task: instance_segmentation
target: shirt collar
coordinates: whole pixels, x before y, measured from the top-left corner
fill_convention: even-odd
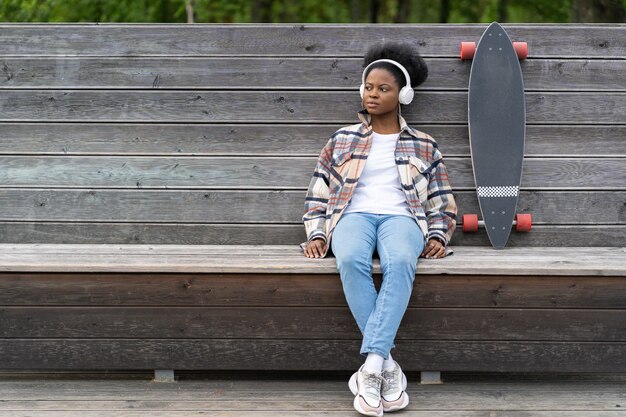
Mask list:
[[[368,131],[370,130],[371,116],[367,111],[367,109],[361,109],[357,114],[357,116],[362,123],[364,128]],[[413,129],[409,127],[405,120],[399,112],[398,115],[398,119],[400,127],[400,132],[406,132],[412,136],[417,137]]]

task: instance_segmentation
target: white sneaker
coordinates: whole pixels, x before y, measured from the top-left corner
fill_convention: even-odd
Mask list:
[[[390,370],[383,370],[382,374],[383,380],[381,390],[381,396],[384,412],[391,412],[403,409],[409,404],[409,397],[405,390],[407,386],[407,380],[398,363],[394,359],[395,367]]]
[[[362,365],[357,372],[353,374],[349,381],[349,388],[355,397],[353,405],[356,410],[363,415],[379,417],[383,417],[383,406],[381,396],[381,390],[383,378],[381,373],[370,373],[364,370]]]

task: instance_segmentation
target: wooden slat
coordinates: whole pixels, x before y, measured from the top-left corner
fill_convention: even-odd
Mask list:
[[[0,189],[0,220],[82,222],[86,221],[163,222],[245,223],[282,224],[301,224],[304,204],[304,191],[292,191],[166,190],[78,190],[56,189]],[[532,213],[534,224],[592,224],[621,225],[626,224],[626,213],[623,208],[626,201],[625,192],[603,191],[594,192],[558,191],[521,191],[517,211]],[[462,215],[468,213],[480,213],[476,194],[474,190],[454,192],[458,208],[458,223],[462,224]],[[563,210],[574,206],[577,210]],[[276,207],[269,213],[267,207]]]
[[[344,417],[355,417],[351,396],[345,385],[350,374],[308,373],[255,373],[252,378],[248,372],[218,372],[202,373],[202,381],[190,380],[185,372],[176,372],[183,377],[175,384],[155,384],[145,380],[102,380],[103,375],[116,375],[111,372],[95,374],[95,378],[72,372],[50,374],[37,372],[34,379],[27,375],[13,373],[3,378],[0,384],[3,400],[0,404],[0,416],[67,416],[143,417],[147,415],[163,417],[167,416],[182,417],[208,415],[222,417],[271,417],[282,414],[297,417],[311,417],[323,414]],[[422,385],[414,382],[419,378],[409,373],[407,391],[411,401],[401,415],[411,417],[595,417],[619,416],[623,397],[623,384],[618,375],[550,374],[474,374],[446,373],[443,385]]]
[[[236,307],[274,307],[278,306],[302,308],[317,307],[345,307],[346,301],[338,274],[193,274],[32,273],[5,273],[0,274],[0,306],[91,306]],[[409,308],[553,308],[624,309],[626,299],[624,277],[553,276],[548,279],[544,276],[499,276],[439,275],[417,274],[409,304]],[[373,284],[379,289],[383,278],[376,273]]]
[[[0,121],[53,121],[184,122],[205,122],[287,123],[291,122],[338,123],[353,123],[355,112],[360,109],[360,101],[354,92],[277,91],[273,92],[223,91],[155,91],[99,90],[93,91],[71,90],[0,90],[0,104],[3,108]],[[526,93],[526,123],[557,124],[575,123],[588,124],[623,124],[626,119],[626,93],[590,92],[580,93],[554,92]],[[415,103],[402,112],[409,123],[465,123],[467,119],[467,92],[431,92],[425,91],[418,94]],[[343,103],[338,109],[337,103]]]
[[[310,156],[316,158],[330,136],[343,125],[309,125],[209,124],[144,124],[34,123],[0,123],[4,137],[0,144],[0,154],[41,154],[74,155],[78,154],[198,156],[239,155],[272,156],[279,153],[284,156]],[[574,125],[529,125],[526,130],[525,156],[626,156],[626,150],[623,145],[626,137],[626,125],[602,125],[596,126]],[[467,125],[415,125],[414,127],[431,135],[436,139],[444,157],[459,156],[470,156]],[[350,123],[358,122],[355,116]],[[593,141],[593,147],[588,146]]]
[[[135,223],[108,222],[104,223],[74,222],[70,223],[50,222],[0,222],[0,242],[43,243],[61,244],[66,243],[111,244],[177,244],[200,245],[206,244],[245,245],[289,244],[298,245],[307,239],[302,225],[241,224]],[[582,225],[561,225],[545,226],[534,226],[531,233],[512,233],[507,244],[510,247],[560,247],[564,246],[585,247],[599,247],[626,246],[626,226],[598,225],[594,226]],[[464,233],[459,229],[453,236],[451,244],[457,246],[490,246],[486,233]]]
[[[117,89],[126,88],[149,89],[244,89],[248,90],[283,89],[351,89],[356,92],[361,81],[362,58],[256,58],[234,57],[208,58],[185,58],[177,57],[141,58],[119,57],[85,58],[68,57],[64,58],[7,58],[3,60],[3,69],[5,76],[0,79],[0,88],[72,88]],[[525,89],[545,91],[556,90],[597,90],[620,91],[625,89],[624,76],[626,69],[626,60],[604,60],[530,59],[521,62]],[[429,77],[419,90],[467,90],[471,62],[464,62],[457,58],[428,58]]]
[[[2,156],[0,160],[0,182],[3,187],[64,187],[83,188],[87,187],[144,189],[159,188],[211,189],[215,188],[250,189],[307,189],[318,158],[284,157],[184,157],[175,158],[153,157],[139,157],[75,156],[69,157],[47,156]],[[525,189],[616,190],[623,190],[626,183],[626,158],[608,158],[596,159],[574,158],[526,158],[524,162],[523,175],[521,187]],[[453,190],[473,189],[475,185],[470,158],[452,158],[445,158]]]
[[[505,411],[501,412],[493,411],[468,411],[464,410],[444,411],[426,410],[428,411],[406,411],[402,414],[408,417],[615,417],[619,417],[620,411],[551,411]],[[37,413],[38,417],[145,417],[146,411],[112,411],[108,410],[88,411],[78,411],[72,410],[73,415],[65,411],[44,411]],[[191,411],[151,411],[147,413],[152,417],[203,417],[208,413],[204,409]],[[320,415],[319,408],[323,408],[325,403],[320,401],[309,405],[310,408],[316,408],[316,411],[299,411],[289,410],[289,415],[293,417],[315,417]],[[245,416],[250,417],[273,417],[279,413],[285,413],[285,407],[280,406],[279,410],[264,411],[260,410],[246,411]],[[211,417],[239,417],[242,413],[238,410],[211,411]],[[33,411],[10,411],[8,415],[0,413],[1,417],[32,417]],[[355,413],[354,409],[337,411],[333,406],[332,415],[338,417],[353,417]]]
[[[0,369],[190,369],[240,370],[255,369],[278,370],[342,370],[353,371],[362,364],[359,340],[349,341],[223,339],[197,340],[129,339],[2,339],[0,343]],[[519,372],[626,372],[626,343],[605,343],[597,342],[575,343],[516,341],[506,342],[448,341],[406,341],[397,342],[393,358],[403,365],[403,371],[416,371],[428,369],[464,371]]]
[[[217,308],[197,307],[117,307],[3,307],[0,311],[3,325],[0,329],[0,338],[134,338],[163,339],[230,338],[271,339],[359,340],[362,336],[347,305],[333,308],[304,307],[221,307]],[[626,342],[626,310],[558,309],[456,309],[408,308],[405,314],[395,340],[513,340],[595,342]]]
[[[532,233],[524,233],[512,232],[507,243],[508,247],[520,247],[531,246],[536,247],[559,246],[598,247],[611,246],[626,246],[626,228],[619,226],[606,226],[602,225],[590,226],[576,224],[565,226],[537,226],[532,228]],[[451,241],[452,245],[467,246],[491,246],[484,231],[476,233],[463,233],[459,226]]]
[[[458,56],[460,42],[465,41],[477,41],[485,28],[486,24],[462,25],[409,24],[400,26],[389,24],[367,25],[312,24],[308,25],[277,24],[272,26],[255,24],[207,25],[132,25],[110,24],[53,25],[37,24],[22,25],[2,24],[3,55],[45,55],[118,56],[168,55],[193,56],[211,55],[292,56],[362,56],[369,45],[381,39],[414,43],[425,56]],[[626,46],[622,41],[625,28],[624,24],[598,25],[503,25],[513,40],[529,42],[531,57],[562,56],[577,57],[626,57]]]
[[[299,395],[283,395],[278,399],[274,399],[273,392],[257,392],[244,399],[223,398],[219,401],[206,399],[206,395],[200,400],[192,400],[178,403],[161,399],[146,401],[142,399],[117,401],[112,398],[98,401],[70,401],[66,400],[36,401],[13,400],[0,404],[0,416],[24,417],[77,417],[81,416],[116,417],[144,417],[148,415],[158,417],[179,417],[196,416],[205,417],[208,413],[213,417],[272,417],[281,413],[296,417],[313,417],[325,414],[340,417],[352,417],[356,415],[344,385],[336,388],[337,394],[311,392],[308,399],[306,392]],[[508,411],[446,410],[432,411],[421,401],[419,406],[410,406],[403,410],[402,415],[408,417],[497,417],[501,416],[514,417],[546,416],[555,417],[607,417],[620,416],[614,411],[598,411],[589,409],[607,407],[609,402],[619,401],[621,397],[618,393],[605,394],[598,398],[591,399],[592,395],[581,397],[577,392],[549,398],[546,393],[544,401],[527,398],[522,394],[511,396],[507,394],[505,403],[499,407],[488,407],[492,410],[501,407]],[[468,399],[466,394],[462,396],[467,400],[472,402],[471,408],[487,408],[484,400],[489,394],[485,393],[481,396],[474,394],[477,398]],[[535,409],[541,407],[554,407],[562,400],[569,411],[556,411],[551,415],[549,411]],[[522,403],[532,401],[532,411],[511,411],[510,407],[522,407]],[[432,407],[437,407],[446,400],[429,399],[428,404]],[[312,394],[323,400],[310,400]],[[340,396],[342,398],[326,398]],[[424,410],[414,410],[418,407]]]
[[[60,256],[54,250],[55,245],[39,245],[34,253],[31,245],[5,245],[0,245],[0,271],[41,272],[161,272],[196,273],[336,273],[335,258],[311,259],[304,257],[299,247],[293,246],[276,247],[272,250],[260,245],[255,252],[246,251],[242,255],[237,254],[237,246],[205,246],[200,254],[159,254],[159,246],[154,245],[148,254],[141,250],[134,254],[135,245],[125,245],[122,250],[111,253],[99,245],[85,246],[83,250]],[[475,247],[458,247],[453,256],[437,260],[421,259],[417,274],[556,275],[623,275],[626,271],[626,265],[622,261],[626,248],[511,248],[503,250]],[[375,259],[373,273],[380,273],[380,263]],[[2,251],[4,247],[12,247],[18,249]],[[19,251],[20,246],[26,250]],[[45,247],[53,249],[48,252]]]
[[[143,417],[147,414],[154,417],[203,417],[208,413],[204,410],[182,411],[151,411],[147,413],[144,411],[136,411],[98,410],[99,411],[82,410],[78,411],[72,410],[69,415],[67,410],[60,411],[52,410],[37,412],[38,417],[89,417],[93,416],[102,417]],[[412,417],[485,417],[485,411],[467,411],[460,414],[456,411],[448,412],[438,412],[432,415],[430,410],[426,412],[416,412],[409,415]],[[0,417],[32,417],[34,410],[22,411],[11,410],[7,413],[0,411]],[[269,411],[249,410],[244,414],[248,417],[274,417],[278,411],[275,410]],[[221,411],[211,411],[211,417],[237,417],[241,415],[241,411],[237,410],[233,411],[219,410]],[[305,417],[318,416],[321,411],[297,411],[289,410],[289,415],[295,417]],[[585,414],[567,414],[568,417],[607,417],[607,414],[589,414],[586,411]],[[349,411],[333,411],[333,415],[339,417],[354,416],[354,410]],[[512,415],[508,412],[506,416],[515,417],[528,417],[521,415]],[[310,406],[315,408],[326,403],[321,402]],[[564,414],[550,414],[550,417],[560,417]],[[542,417],[546,414],[536,414],[537,417]],[[284,413],[286,409],[282,408],[280,412]],[[491,417],[498,417],[495,413]]]
[[[163,393],[167,392],[170,400],[192,401],[197,400],[198,391],[219,397],[225,385],[229,386],[229,398],[244,400],[251,395],[258,395],[266,389],[281,395],[300,395],[313,391],[326,393],[333,398],[344,398],[346,380],[353,373],[331,372],[214,371],[208,373],[201,370],[182,371],[177,372],[179,384],[153,384],[151,371],[118,371],[112,372],[71,370],[58,372],[48,371],[9,370],[1,372],[0,389],[7,401],[52,401],[59,398],[78,401],[91,399],[105,401],[113,394],[115,400],[123,401],[138,396],[147,401],[164,400]],[[624,374],[618,373],[496,373],[448,372],[444,374],[444,384],[416,384],[419,375],[409,371],[407,392],[421,392],[435,402],[440,395],[448,394],[452,396],[473,392],[478,395],[489,395],[494,399],[502,401],[503,397],[496,394],[502,390],[529,395],[540,395],[548,391],[556,395],[569,394],[590,394],[597,387],[601,393],[623,393]],[[463,403],[463,398],[457,398],[458,402]],[[85,391],[80,387],[92,387]]]
[[[278,399],[272,399],[273,392],[263,392],[245,399],[195,400],[177,403],[165,400],[157,400],[147,401],[140,399],[124,401],[117,401],[112,398],[106,400],[94,401],[67,400],[35,401],[13,400],[1,405],[6,411],[0,410],[0,416],[20,417],[24,416],[59,417],[95,416],[110,417],[144,417],[148,415],[158,417],[174,417],[201,416],[230,417],[243,415],[253,417],[272,417],[280,413],[295,417],[309,417],[318,416],[323,413],[339,417],[353,417],[355,413],[343,386],[336,388],[336,392],[343,394],[341,399],[325,399],[336,396],[325,393],[310,392],[323,400],[306,400],[306,393],[293,399],[292,396],[282,396]],[[501,405],[507,411],[459,410],[434,411],[429,408],[437,406],[447,400],[428,399],[428,407],[422,402],[417,406],[408,406],[402,414],[408,417],[527,417],[531,416],[542,417],[605,417],[620,416],[614,411],[601,411],[589,409],[606,407],[609,402],[619,401],[620,397],[619,393],[605,394],[600,398],[591,399],[592,394],[581,398],[578,392],[551,398],[546,394],[542,402],[534,398],[522,400],[523,394],[506,398],[505,404]],[[562,400],[570,411],[554,411],[536,410],[537,407],[553,407]],[[533,411],[512,411],[510,407],[522,407],[521,404],[530,400],[533,404]],[[474,403],[476,408],[486,408],[483,398],[465,399]],[[492,410],[500,407],[488,407]],[[423,410],[414,410],[418,407]],[[416,393],[418,397],[424,396]],[[485,392],[484,397],[489,397]]]
[[[330,403],[322,400],[303,402],[296,402],[296,406],[286,407],[295,401],[287,397],[279,404],[260,399],[252,405],[232,401],[236,405],[230,408],[231,401],[224,401],[222,406],[207,407],[201,402],[196,404],[198,409],[181,411],[176,410],[158,411],[169,407],[168,403],[159,402],[150,404],[153,408],[162,407],[158,410],[141,410],[112,409],[107,408],[108,402],[100,402],[104,410],[83,410],[80,404],[63,404],[53,403],[53,410],[40,410],[35,406],[31,408],[13,410],[6,412],[0,411],[0,417],[31,417],[35,415],[42,417],[143,417],[147,415],[158,417],[204,417],[208,412],[213,417],[238,417],[242,415],[249,417],[273,417],[281,412],[292,417],[313,417],[318,416],[322,413],[331,414],[336,417],[353,417],[355,413],[354,409],[349,409],[350,400],[345,398],[337,405],[338,400]],[[583,417],[619,417],[619,411],[578,410],[574,411],[525,411],[509,410],[505,411],[465,410],[442,411],[424,410],[415,410],[408,408],[403,411],[403,415],[409,417]],[[139,400],[133,400],[139,407],[143,403]],[[587,402],[586,407],[593,407],[595,403],[591,404]],[[609,400],[598,400],[605,405]],[[619,398],[619,394],[613,394],[612,398]],[[257,405],[261,409],[249,410]],[[249,406],[243,411],[239,409],[247,405]],[[64,410],[68,407],[73,407],[72,410]],[[269,411],[261,408],[268,406]],[[179,408],[188,408],[190,404]],[[95,405],[85,407],[98,408]],[[24,403],[19,401],[17,407]]]
[[[241,372],[231,373],[235,378],[212,378],[198,382],[181,379],[178,384],[155,384],[144,381],[131,381],[122,380],[106,383],[100,380],[62,381],[51,379],[36,381],[10,380],[0,386],[4,395],[0,410],[67,411],[118,411],[122,412],[167,410],[171,412],[202,410],[211,411],[211,415],[222,410],[239,411],[244,414],[273,410],[277,412],[310,410],[314,407],[334,416],[334,412],[354,414],[349,392],[345,390],[346,378],[342,375],[329,380],[319,379],[318,375],[296,379],[285,374],[281,385],[272,380],[241,381],[235,377],[246,378]],[[493,410],[503,410],[509,416],[512,409],[540,411],[558,407],[572,412],[595,409],[602,410],[620,403],[623,396],[619,384],[602,381],[584,381],[584,376],[579,374],[574,376],[587,383],[587,387],[559,381],[537,381],[530,383],[515,380],[502,382],[498,387],[469,381],[448,381],[436,387],[414,383],[414,375],[408,375],[409,383],[406,392],[412,398],[420,398],[419,402],[411,403],[401,414],[413,417],[416,410],[432,411],[434,416],[440,416],[443,410]],[[560,374],[564,379],[568,374]],[[290,384],[291,388],[281,386]],[[577,414],[567,414],[571,417]]]
[[[59,411],[42,411],[37,413],[38,417],[144,417],[148,414],[152,417],[205,417],[208,412],[203,409],[191,411],[151,411],[147,413],[144,411],[132,411],[100,410],[96,411],[72,410],[70,415],[67,410]],[[485,417],[485,411],[465,411],[461,414],[457,411],[445,411],[432,413],[431,411],[421,412],[411,412],[410,417]],[[572,414],[568,411],[551,414],[533,414],[537,417],[547,416],[552,417],[603,417],[612,416],[603,412],[584,412],[584,414]],[[265,411],[256,410],[248,411],[244,414],[248,417],[273,417],[277,414],[277,410]],[[12,410],[6,414],[0,411],[0,417],[33,417],[33,410],[23,411]],[[242,414],[240,410],[230,411],[229,410],[211,411],[211,417],[238,417]],[[320,411],[297,411],[289,410],[289,415],[293,417],[306,417],[319,416]],[[333,415],[339,417],[354,417],[354,410],[346,411],[333,411]],[[507,417],[528,417],[528,415],[507,413]],[[311,408],[318,408],[319,403],[311,404]],[[286,408],[281,407],[279,412],[284,413]],[[496,413],[488,417],[499,417]]]

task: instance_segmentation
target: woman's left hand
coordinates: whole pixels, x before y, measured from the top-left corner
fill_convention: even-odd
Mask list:
[[[435,239],[430,239],[426,245],[423,252],[421,256],[425,258],[441,258],[445,256],[445,247],[439,240]]]

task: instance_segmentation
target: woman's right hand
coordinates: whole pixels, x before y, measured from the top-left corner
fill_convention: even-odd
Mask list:
[[[319,258],[323,257],[325,245],[324,239],[318,238],[309,242],[304,250],[304,255],[309,258]]]

